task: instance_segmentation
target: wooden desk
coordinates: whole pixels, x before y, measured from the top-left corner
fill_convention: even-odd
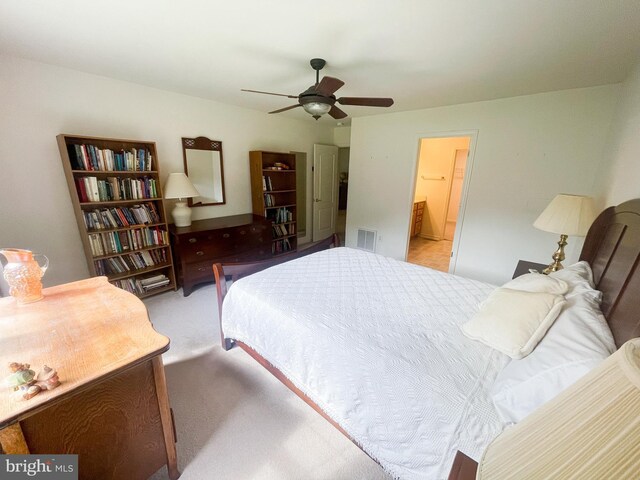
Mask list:
[[[18,305],[12,297],[0,298],[0,378],[10,375],[9,362],[29,363],[36,372],[45,364],[57,370],[62,384],[53,390],[42,392],[29,400],[16,401],[7,387],[0,389],[0,447],[7,453],[78,454],[80,479],[146,479],[166,463],[171,480],[180,477],[177,464],[172,414],[169,405],[161,354],[169,349],[169,340],[151,327],[144,304],[138,298],[108,283],[105,276],[89,279],[44,289],[44,299],[32,304]]]

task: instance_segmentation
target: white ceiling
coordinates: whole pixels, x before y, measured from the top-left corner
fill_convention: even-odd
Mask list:
[[[296,95],[314,83],[314,73],[309,64],[310,57],[322,57],[328,61],[322,73],[345,81],[337,96],[390,96],[396,104],[388,109],[351,106],[342,107],[352,117],[392,111],[401,111],[623,81],[640,57],[640,0],[326,0],[322,1],[198,0],[3,0],[0,4],[0,52],[266,112],[296,103],[293,99],[240,92],[244,88]],[[280,114],[313,121],[301,108]]]

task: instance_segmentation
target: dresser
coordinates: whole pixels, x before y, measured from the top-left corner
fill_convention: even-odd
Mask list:
[[[414,202],[413,207],[412,213],[411,230],[411,238],[421,233],[423,215],[426,201],[420,201],[418,202]]]
[[[179,478],[172,412],[170,408],[161,354],[169,348],[169,339],[153,330],[143,303],[133,295],[110,284],[106,277],[102,276],[43,289],[44,299],[34,303],[19,306],[13,297],[0,298],[0,377],[9,376],[9,362],[29,364],[31,370],[42,373],[44,364],[57,371],[61,384],[52,390],[44,390],[28,400],[17,401],[14,391],[4,385],[0,390],[0,452],[10,454],[78,454],[80,479],[146,479],[166,464],[171,480]]]
[[[174,260],[177,270],[178,283],[183,289],[184,296],[189,296],[195,285],[214,281],[212,265],[218,262],[238,262],[259,260],[271,257],[272,222],[261,216],[253,214],[241,214],[232,216],[193,221],[191,225],[186,227],[177,227],[170,225],[170,231]]]

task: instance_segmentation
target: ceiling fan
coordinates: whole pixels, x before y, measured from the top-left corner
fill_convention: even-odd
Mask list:
[[[242,89],[242,91],[280,96],[297,99],[299,104],[297,104],[269,112],[270,114],[283,112],[294,108],[301,107],[310,114],[317,120],[323,115],[327,113],[335,119],[340,119],[344,118],[348,115],[334,104],[338,104],[343,105],[371,106],[380,107],[390,107],[394,103],[392,98],[345,97],[336,98],[334,94],[337,90],[343,86],[344,82],[336,78],[326,76],[319,80],[319,72],[326,64],[325,59],[315,58],[310,61],[311,66],[316,72],[316,83],[298,95],[288,95],[254,90]]]

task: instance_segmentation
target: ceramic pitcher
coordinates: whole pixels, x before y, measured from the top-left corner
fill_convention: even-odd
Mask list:
[[[49,261],[45,255],[39,254],[35,254],[31,251],[22,249],[6,248],[0,250],[0,255],[4,256],[7,262],[4,266],[4,270],[3,275],[10,288],[10,295],[14,297],[20,305],[33,302],[43,299],[41,279],[48,267]],[[42,266],[37,262],[36,257],[41,257],[44,262]]]

